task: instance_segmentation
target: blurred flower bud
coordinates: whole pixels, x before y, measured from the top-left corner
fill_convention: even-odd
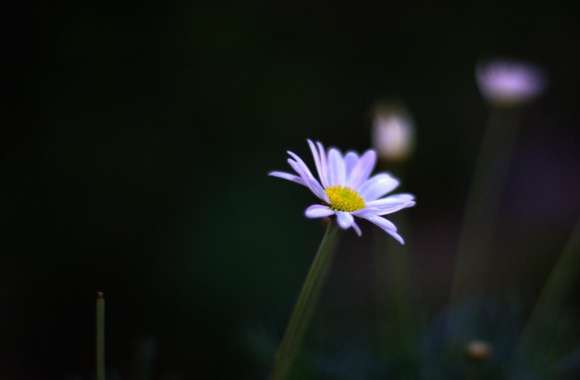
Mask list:
[[[466,353],[469,358],[478,361],[483,361],[488,359],[491,355],[491,346],[487,342],[479,340],[474,340],[469,342],[466,348]]]
[[[375,107],[373,119],[372,142],[374,148],[377,152],[380,159],[391,161],[402,161],[408,158],[413,152],[415,143],[415,131],[413,123],[407,112],[402,108],[392,106],[380,105]]]
[[[476,77],[480,91],[487,101],[497,106],[513,106],[522,104],[536,97],[541,94],[545,86],[545,79],[540,69],[533,65],[527,63],[514,61],[493,61],[488,63],[483,64],[476,66]]]

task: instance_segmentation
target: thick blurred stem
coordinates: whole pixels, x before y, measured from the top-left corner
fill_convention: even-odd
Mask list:
[[[543,334],[547,331],[550,336],[544,341],[557,342],[559,338],[555,335],[553,326],[546,328],[545,318],[559,312],[568,297],[572,296],[575,281],[577,281],[580,270],[580,220],[575,227],[560,257],[556,263],[550,274],[534,308],[522,333],[518,347],[516,359],[520,359],[522,354],[528,352],[534,344],[535,341],[541,339]]]
[[[460,236],[451,298],[452,302],[460,301],[467,296],[481,296],[484,291],[487,270],[486,257],[489,253],[495,225],[495,221],[500,199],[501,191],[504,187],[508,174],[513,145],[518,129],[517,110],[511,109],[493,109],[490,117],[476,165],[465,209],[462,232]]]
[[[96,302],[96,380],[106,380],[105,363],[105,303],[104,296],[102,292],[98,292]]]
[[[271,380],[283,380],[287,378],[293,363],[300,348],[305,333],[319,299],[320,291],[332,262],[334,248],[336,244],[338,232],[338,227],[331,221],[327,227],[326,231],[306,278],[296,304],[292,313],[282,340],[275,357],[274,367],[272,373]]]

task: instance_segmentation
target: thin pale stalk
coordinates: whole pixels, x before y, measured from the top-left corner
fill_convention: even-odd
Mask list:
[[[332,262],[334,248],[336,244],[338,228],[334,223],[329,223],[316,255],[308,273],[297,301],[295,305],[282,340],[275,357],[274,367],[272,373],[271,380],[283,380],[287,378],[293,363],[299,350],[313,312],[318,302],[321,288]]]
[[[106,380],[105,363],[105,303],[104,296],[102,292],[97,292],[96,307],[96,380]]]

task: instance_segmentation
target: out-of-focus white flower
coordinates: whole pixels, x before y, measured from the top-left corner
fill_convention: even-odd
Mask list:
[[[372,134],[372,142],[381,159],[392,161],[400,161],[406,159],[413,152],[415,143],[415,129],[412,121],[408,114],[402,110],[397,108],[382,108],[378,107],[375,111]]]
[[[535,66],[528,63],[505,60],[498,60],[476,66],[476,77],[479,88],[482,94],[488,101],[497,106],[509,106],[522,104],[536,97],[541,94],[545,86],[545,78],[540,69]]]

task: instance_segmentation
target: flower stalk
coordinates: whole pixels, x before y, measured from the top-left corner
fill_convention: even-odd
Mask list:
[[[521,360],[524,355],[532,350],[535,345],[541,343],[542,335],[548,333],[547,342],[557,342],[558,338],[557,333],[551,328],[545,329],[546,320],[550,321],[549,316],[562,311],[566,300],[573,298],[574,283],[578,279],[578,275],[580,266],[580,220],[572,232],[572,234],[559,258],[547,279],[546,283],[540,294],[537,302],[530,315],[527,323],[521,335],[519,344],[516,353],[516,361]]]
[[[104,294],[101,292],[97,292],[96,305],[96,380],[106,380],[105,363],[105,303]]]
[[[451,303],[460,302],[467,297],[482,296],[485,291],[485,281],[488,276],[489,267],[485,261],[493,239],[495,223],[500,201],[500,196],[506,182],[513,145],[517,137],[519,115],[517,110],[508,109],[502,110],[495,108],[492,112],[481,146],[468,196],[464,217],[462,231],[460,236],[453,283]]]
[[[329,222],[324,236],[306,278],[299,296],[292,313],[285,332],[275,357],[274,367],[272,373],[271,380],[282,380],[286,379],[299,350],[313,313],[319,299],[320,292],[333,259],[333,253],[337,240],[338,232],[338,228],[335,223]]]

